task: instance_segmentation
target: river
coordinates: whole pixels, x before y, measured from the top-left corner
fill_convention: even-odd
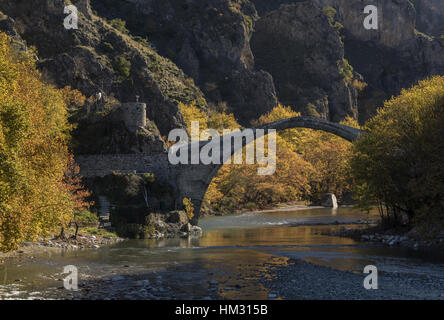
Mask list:
[[[0,298],[5,299],[201,299],[338,298],[386,298],[399,293],[401,298],[408,293],[407,298],[444,298],[444,266],[442,258],[419,250],[395,248],[357,242],[351,239],[325,235],[324,232],[333,232],[342,227],[365,227],[365,224],[352,224],[357,221],[376,222],[377,212],[366,214],[355,208],[346,207],[337,209],[315,209],[245,214],[201,218],[200,223],[204,234],[199,238],[152,240],[128,240],[115,245],[94,250],[67,251],[55,254],[44,253],[23,261],[9,260],[0,266]],[[369,296],[362,287],[363,270],[366,265],[376,265],[384,283],[390,282],[390,293],[379,288],[380,296]],[[354,296],[334,296],[339,284],[335,285],[331,294],[318,295],[317,290],[325,291],[323,282],[338,276],[341,285],[353,286],[358,294]],[[70,291],[63,288],[63,268],[67,265],[75,265],[79,274],[79,291]],[[292,268],[303,268],[304,278],[285,279],[291,272]],[[294,261],[301,262],[295,266]]]

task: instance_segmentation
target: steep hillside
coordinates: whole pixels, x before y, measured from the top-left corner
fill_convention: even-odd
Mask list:
[[[170,58],[190,76],[201,88],[209,100],[216,104],[222,102],[227,102],[241,122],[245,124],[270,110],[277,104],[277,100],[272,77],[266,72],[254,68],[254,58],[250,48],[250,40],[253,30],[253,24],[257,17],[254,7],[249,0],[236,1],[218,0],[156,0],[152,1],[138,0],[112,1],[93,0],[92,4],[99,14],[111,19],[120,18],[128,22],[128,26],[133,33],[146,38],[155,45],[161,54]]]
[[[364,3],[358,0],[312,0],[321,7],[330,6],[336,10],[334,17],[344,28],[341,32],[345,48],[345,57],[350,63],[354,70],[363,76],[368,87],[360,96],[358,101],[360,121],[363,121],[374,115],[377,107],[381,107],[384,100],[389,98],[393,95],[399,94],[402,88],[409,88],[419,80],[424,79],[432,75],[444,75],[444,41],[438,37],[434,38],[417,31],[428,32],[432,35],[439,35],[442,24],[444,12],[442,0],[417,0],[413,3],[408,0],[371,0]],[[261,16],[265,17],[270,12],[278,9],[281,4],[307,2],[299,0],[279,0],[271,2],[264,0],[252,0]],[[378,30],[366,30],[363,26],[364,16],[364,6],[373,3],[378,9],[379,26]],[[317,37],[320,42],[322,37]],[[418,26],[414,23],[418,20]]]
[[[371,0],[364,4],[358,0],[242,0],[236,1],[222,0],[200,1],[132,0],[118,1],[92,0],[93,7],[102,15],[110,19],[121,18],[129,22],[129,27],[133,33],[146,37],[155,44],[161,54],[170,58],[201,87],[208,100],[215,103],[226,101],[243,125],[271,108],[278,100],[304,113],[313,114],[313,110],[322,116],[338,122],[347,115],[356,115],[358,106],[361,120],[368,119],[384,100],[430,75],[443,74],[443,44],[439,37],[433,39],[417,31],[415,21],[418,20],[418,30],[438,36],[442,23],[442,0],[417,0],[413,3],[407,0]],[[343,54],[355,72],[353,77],[363,76],[368,86],[356,102],[357,91],[348,83],[342,83],[338,75],[347,64],[341,60]],[[367,30],[363,27],[364,7],[368,4],[375,4],[379,10],[379,30]],[[337,10],[330,18],[337,31],[329,25],[319,12],[328,6]],[[318,15],[313,19],[307,19],[314,4],[318,6]],[[284,4],[296,4],[302,11],[280,6]],[[320,45],[318,49],[308,48],[309,42]],[[294,53],[299,62],[289,61]],[[282,17],[287,23],[277,23]]]
[[[39,0],[31,2],[24,0],[2,0],[0,9],[5,15],[0,22],[0,28],[36,47],[39,55],[39,67],[48,79],[61,87],[67,85],[80,90],[89,98],[101,91],[110,104],[139,100],[148,104],[147,115],[150,121],[148,147],[140,144],[134,149],[153,152],[164,148],[161,137],[170,130],[184,125],[177,102],[193,103],[206,111],[208,101],[212,106],[226,102],[242,125],[249,125],[250,121],[269,111],[280,101],[305,114],[316,115],[338,122],[348,115],[358,117],[363,121],[371,116],[384,100],[430,75],[444,74],[444,41],[440,37],[444,12],[441,0],[370,0],[365,4],[375,4],[379,10],[379,30],[367,30],[363,27],[364,5],[360,0],[153,0],[90,0],[72,1],[81,11],[79,30],[67,30],[62,27],[64,0]],[[128,137],[117,143],[110,133],[116,126],[96,121],[81,125],[83,137],[94,134],[108,137],[99,143],[104,146],[113,141],[110,148],[97,147],[99,152],[131,151],[136,137]],[[92,152],[94,145],[81,152]]]
[[[320,8],[312,2],[303,2],[290,5],[283,5],[278,9],[266,14],[256,23],[255,30],[252,40],[252,47],[257,66],[271,73],[274,79],[281,103],[291,106],[296,110],[308,114],[319,114],[324,118],[339,122],[347,116],[357,117],[357,91],[352,85],[354,78],[359,79],[359,76],[355,74],[344,58],[344,48],[339,33]]]
[[[188,77],[170,60],[161,56],[144,41],[138,42],[122,30],[117,30],[103,19],[92,14],[88,0],[71,1],[80,11],[78,30],[67,30],[63,27],[65,0],[40,0],[31,2],[26,0],[7,0],[0,2],[0,10],[14,20],[15,31],[29,44],[36,47],[39,55],[39,68],[49,80],[61,87],[68,85],[79,90],[87,97],[94,96],[101,91],[106,98],[113,97],[121,102],[136,101],[136,95],[140,97],[140,101],[148,104],[147,114],[164,136],[173,128],[184,126],[183,120],[177,105],[178,102],[190,103],[194,101],[202,108],[206,108],[206,102],[200,90],[194,85],[193,80]]]
[[[412,0],[416,10],[417,14],[417,29],[420,31],[433,36],[439,37],[444,34],[444,1],[440,0]]]

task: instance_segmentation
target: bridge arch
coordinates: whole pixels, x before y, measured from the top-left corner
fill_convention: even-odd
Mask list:
[[[220,164],[183,164],[174,166],[176,171],[176,185],[180,195],[180,199],[186,198],[190,198],[194,205],[195,209],[195,217],[193,223],[197,223],[200,213],[201,206],[206,192],[211,182],[224,163],[223,155],[222,154]],[[362,134],[361,130],[348,126],[312,117],[301,117],[295,117],[281,120],[258,127],[254,129],[254,141],[264,132],[257,129],[265,129],[265,134],[267,134],[267,130],[273,129],[278,132],[283,130],[295,128],[307,128],[327,132],[340,137],[348,141],[352,142],[360,138]],[[190,159],[193,145],[198,144],[199,151],[212,140],[205,140],[207,141],[192,142],[186,145]],[[241,145],[236,148],[233,144],[230,156],[231,156],[252,141],[243,140]],[[218,138],[223,140],[224,136]]]

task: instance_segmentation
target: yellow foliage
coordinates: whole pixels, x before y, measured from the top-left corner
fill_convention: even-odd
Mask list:
[[[184,198],[183,201],[184,208],[188,218],[190,221],[194,216],[194,206],[192,202],[189,198]]]
[[[208,120],[208,115],[202,110],[194,104],[190,104],[188,105],[181,102],[179,102],[179,108],[183,116],[185,123],[188,129],[188,133],[191,137],[191,122],[194,121],[198,121],[199,123],[199,130],[202,131],[208,128],[207,124]]]
[[[210,210],[219,211],[231,211],[243,208],[263,208],[272,206],[282,202],[301,200],[319,201],[323,193],[332,192],[340,197],[350,188],[347,180],[349,165],[348,160],[351,143],[331,134],[313,130],[297,128],[280,131],[277,136],[277,165],[275,174],[271,176],[257,176],[257,165],[224,165],[210,185],[204,200],[204,206]],[[252,123],[255,127],[283,119],[300,116],[300,114],[294,111],[289,107],[278,105],[271,111]],[[348,117],[343,123],[355,127],[359,127],[356,121]]]
[[[67,148],[71,127],[67,120],[66,98],[79,100],[78,92],[72,92],[68,89],[59,90],[43,83],[31,55],[20,52],[10,45],[10,40],[4,33],[0,33],[0,250],[8,250],[16,248],[21,241],[34,240],[41,236],[47,236],[61,226],[66,226],[73,217],[76,200],[64,178],[71,159]]]
[[[351,162],[353,180],[356,194],[362,206],[367,207],[374,201],[378,201],[381,205],[381,213],[392,222],[399,222],[401,216],[406,216],[411,223],[417,220],[428,221],[435,225],[438,220],[444,223],[444,202],[442,201],[444,192],[444,138],[444,77],[432,77],[407,90],[403,90],[399,96],[393,98],[385,103],[383,108],[378,110],[377,115],[366,123],[364,127],[365,134],[354,146],[353,158]]]

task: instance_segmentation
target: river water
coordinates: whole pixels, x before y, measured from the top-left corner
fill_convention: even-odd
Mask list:
[[[150,298],[165,299],[173,298],[184,299],[267,299],[269,292],[258,279],[273,278],[276,267],[285,266],[291,258],[333,268],[362,274],[364,266],[371,264],[378,266],[378,270],[390,272],[424,274],[444,278],[444,264],[439,257],[416,250],[386,247],[356,242],[351,239],[324,235],[325,232],[333,232],[342,227],[365,228],[364,224],[352,224],[357,221],[375,222],[378,215],[374,212],[367,214],[355,208],[315,209],[246,214],[202,218],[200,224],[204,234],[199,238],[152,240],[128,240],[115,245],[94,250],[69,251],[56,254],[38,254],[31,260],[19,261],[11,260],[0,266],[0,298],[63,298],[138,299]],[[67,265],[74,265],[78,268],[80,291],[73,293],[63,289],[63,268]]]

